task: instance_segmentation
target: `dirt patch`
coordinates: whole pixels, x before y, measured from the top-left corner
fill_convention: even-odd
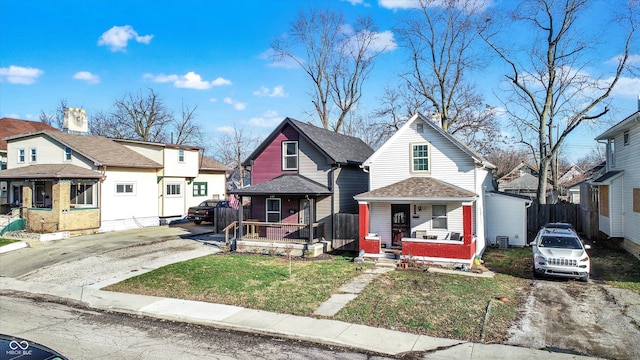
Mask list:
[[[610,359],[640,359],[640,328],[625,314],[625,308],[619,304],[605,286],[593,282],[585,283],[561,280],[540,280],[534,282],[525,305],[521,307],[522,315],[519,322],[509,329],[510,337],[505,343],[529,348],[546,349],[600,357]]]

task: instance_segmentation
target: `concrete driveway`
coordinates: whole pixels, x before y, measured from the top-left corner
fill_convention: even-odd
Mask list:
[[[80,236],[61,240],[46,242],[31,242],[30,247],[0,254],[0,276],[19,278],[38,270],[60,264],[87,258],[129,247],[148,245],[179,239],[186,239],[207,240],[213,231],[213,227],[205,225],[196,225],[190,222],[178,223],[178,224],[102,233]]]

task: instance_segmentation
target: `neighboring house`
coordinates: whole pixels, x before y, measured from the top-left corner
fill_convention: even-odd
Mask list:
[[[496,167],[443,129],[441,125],[417,113],[370,157],[364,162],[363,167],[369,174],[370,190],[354,197],[359,202],[360,224],[360,249],[369,255],[378,256],[387,248],[401,248],[403,255],[426,261],[438,261],[470,263],[485,250],[488,232],[485,225],[488,216],[499,218],[513,211],[510,207],[515,205],[518,214],[524,217],[513,220],[518,230],[503,228],[498,223],[493,231],[500,235],[505,235],[526,233],[526,213],[524,209],[528,200],[520,198],[504,207],[488,208],[485,196],[512,198],[500,193],[488,193],[493,190],[492,170]]]
[[[529,197],[531,199],[536,199],[537,195],[537,190],[539,179],[539,172],[532,166],[522,162],[504,176],[497,180],[498,186],[498,190],[501,192],[505,192]],[[554,195],[551,190],[552,186],[551,180],[548,180],[547,193],[547,200],[550,201]]]
[[[197,204],[208,197],[224,197],[227,168],[211,159],[204,159],[199,147],[111,139],[81,133],[86,127],[86,115],[82,112],[71,110],[68,114],[69,132],[46,130],[6,137],[8,152],[8,169],[0,172],[0,180],[8,182],[9,189],[9,201],[20,206],[29,230],[45,232],[64,231],[84,232],[117,230],[129,228],[157,225],[175,218],[184,218],[189,206]],[[83,116],[75,117],[76,112]]]
[[[620,238],[622,247],[635,256],[640,258],[640,109],[595,138],[599,142],[606,141],[607,146],[606,153],[606,173],[593,180],[593,184],[599,186],[599,230],[611,238]]]
[[[197,205],[204,200],[212,198],[224,200],[226,192],[225,188],[226,172],[231,169],[201,154],[201,147],[194,146],[148,142],[144,141],[115,139],[113,140],[136,152],[162,165],[157,174],[157,184],[159,196],[157,200],[160,217],[164,219],[179,218],[184,217],[189,207]]]
[[[328,240],[333,239],[333,216],[337,213],[357,213],[358,207],[352,196],[367,190],[369,175],[359,168],[363,161],[373,153],[372,149],[360,139],[320,128],[286,117],[242,164],[251,172],[251,186],[230,191],[242,197],[251,197],[251,219],[260,222],[283,224],[313,224],[323,230],[317,230],[311,241]],[[298,232],[294,236],[307,236]]]
[[[15,135],[41,130],[57,131],[58,130],[46,123],[9,118],[0,118],[0,171],[7,169],[7,143],[4,138]],[[6,181],[0,181],[0,214],[5,214],[9,212],[10,208],[9,199],[8,201],[9,188]]]

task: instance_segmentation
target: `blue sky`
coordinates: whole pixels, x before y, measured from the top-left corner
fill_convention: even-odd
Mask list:
[[[68,0],[58,1],[0,0],[0,11],[3,15],[0,31],[0,116],[36,120],[40,111],[53,112],[63,98],[72,106],[86,109],[91,119],[91,112],[111,109],[114,100],[129,92],[152,87],[177,115],[182,103],[198,106],[197,120],[212,140],[228,127],[234,125],[258,137],[266,136],[285,116],[307,121],[312,110],[308,93],[309,85],[300,69],[273,65],[267,55],[273,39],[285,33],[301,8],[312,6],[329,8],[343,12],[347,20],[353,20],[359,15],[370,15],[386,36],[387,51],[380,56],[366,86],[360,109],[365,115],[376,108],[385,85],[398,84],[397,75],[407,67],[402,49],[395,46],[393,28],[405,13],[410,0],[316,0],[172,1],[162,0],[110,1]],[[625,78],[614,94],[611,122],[619,121],[637,109],[637,97],[640,92],[640,78]],[[486,103],[499,105],[493,94],[500,91],[504,66],[497,60],[490,60],[482,74],[471,74],[486,96]],[[605,128],[584,126],[574,136],[567,148],[574,160],[596,144],[592,139]],[[592,23],[602,23],[607,6],[594,9]],[[595,53],[596,62],[605,65],[616,53]],[[510,1],[493,0],[492,7],[510,6]]]

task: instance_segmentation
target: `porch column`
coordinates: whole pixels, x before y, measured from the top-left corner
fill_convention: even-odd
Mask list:
[[[472,214],[472,202],[462,203],[463,211],[463,227],[464,245],[470,245],[472,241],[472,232],[473,234],[472,227],[473,223]],[[474,251],[475,254],[475,248]]]
[[[308,197],[309,207],[309,232],[308,243],[311,244],[313,243],[314,235],[314,227],[313,227],[315,215],[314,212],[314,198],[310,197]]]
[[[238,232],[236,235],[236,240],[242,240],[243,234],[243,198],[240,194],[239,196],[238,219]]]
[[[369,208],[369,204],[366,202],[358,202],[359,206],[359,251],[363,250],[365,242],[365,238],[369,232],[370,228]]]

